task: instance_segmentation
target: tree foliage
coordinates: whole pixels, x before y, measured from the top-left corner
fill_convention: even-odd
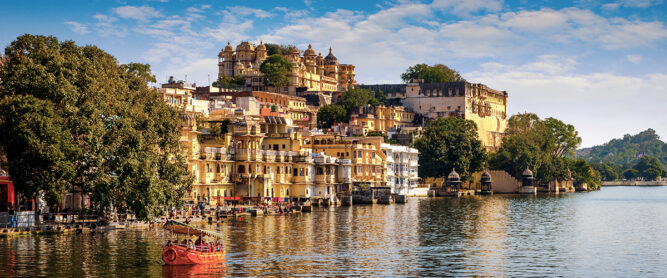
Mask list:
[[[602,184],[601,177],[600,173],[593,168],[586,160],[582,159],[568,159],[568,166],[571,171],[572,177],[577,182],[584,182],[588,185],[588,190],[598,190]]]
[[[601,180],[606,181],[613,181],[619,179],[620,175],[619,176],[620,166],[617,170],[613,164],[606,163],[592,162],[594,163],[590,163],[590,164],[594,169],[600,173]]]
[[[280,55],[287,55],[291,53],[292,45],[282,45],[270,43],[266,43],[265,46],[267,51],[267,55],[269,56],[277,54]]]
[[[317,119],[319,128],[329,128],[335,123],[347,122],[348,117],[348,113],[345,108],[341,105],[337,104],[332,104],[321,107],[317,113]]]
[[[426,64],[417,64],[408,68],[405,73],[401,74],[401,78],[405,83],[410,82],[414,79],[423,79],[425,83],[453,82],[457,82],[466,81],[458,72],[444,65],[440,64],[435,64],[434,66],[430,66]]]
[[[337,103],[325,106],[320,109],[317,114],[319,127],[327,128],[331,127],[333,123],[344,122],[349,122],[351,111],[354,109],[365,106],[369,104],[375,106],[384,104],[386,100],[385,94],[380,91],[376,92],[366,89],[359,88],[353,87],[355,88],[350,88],[346,91],[338,98]]]
[[[581,139],[573,126],[553,118],[542,120],[536,115],[531,113],[513,115],[508,120],[508,124],[501,148],[490,159],[491,168],[504,170],[519,179],[526,166],[532,169],[536,179],[542,182],[547,182],[555,180],[564,180],[567,176],[568,162],[564,159],[568,155],[573,155]]]
[[[456,117],[449,117],[435,120],[428,123],[423,133],[422,137],[415,141],[414,146],[420,151],[419,162],[419,173],[421,177],[440,177],[447,176],[454,168],[459,173],[464,180],[468,180],[472,177],[472,173],[480,170],[485,166],[486,156],[486,152],[481,142],[478,138],[477,125],[472,121]]]
[[[275,54],[268,57],[260,66],[260,70],[263,75],[265,84],[267,86],[271,85],[277,88],[283,88],[289,85],[289,79],[287,75],[292,69],[292,64],[283,56],[279,54]]]
[[[32,198],[39,192],[44,192],[50,205],[58,204],[66,190],[77,188],[91,195],[92,204],[101,212],[111,208],[125,208],[141,219],[147,219],[152,215],[161,215],[166,207],[181,205],[184,192],[191,182],[179,144],[180,125],[178,112],[168,106],[156,90],[149,89],[146,83],[152,76],[149,65],[135,64],[120,65],[115,58],[94,46],[78,46],[72,41],[59,42],[55,37],[24,35],[19,37],[5,49],[5,65],[0,70],[0,92],[1,100],[0,124],[11,136],[0,136],[0,144],[7,153],[9,169],[18,191]]]
[[[224,76],[220,77],[214,82],[212,84],[213,87],[222,88],[237,88],[245,85],[245,79],[241,76]]]
[[[661,141],[659,137],[653,129],[648,129],[635,135],[626,134],[621,139],[614,139],[602,145],[580,150],[577,153],[578,156],[583,158],[590,162],[602,162],[620,165],[631,165],[637,162],[640,157],[645,156],[650,156],[659,159],[662,164],[667,164],[667,143]],[[624,167],[626,170],[628,167]]]
[[[660,161],[656,158],[651,156],[642,156],[632,168],[637,171],[637,177],[641,177],[647,180],[654,180],[658,177],[665,176],[665,171],[663,166]]]

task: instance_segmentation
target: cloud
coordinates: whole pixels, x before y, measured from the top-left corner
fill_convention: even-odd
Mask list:
[[[630,62],[636,64],[637,64],[641,63],[643,59],[642,56],[629,54],[630,55],[626,55],[626,59]]]
[[[85,25],[78,22],[72,21],[68,21],[63,23],[70,26],[72,31],[79,34],[88,34],[89,32],[88,27]]]
[[[661,115],[663,110],[662,105],[667,102],[667,96],[663,93],[667,88],[667,74],[656,73],[639,76],[629,76],[603,72],[596,72],[584,74],[576,74],[569,70],[549,70],[553,68],[563,68],[563,62],[572,58],[553,55],[520,65],[508,65],[496,63],[483,65],[481,70],[463,73],[470,82],[480,82],[498,90],[507,90],[509,95],[508,108],[509,115],[524,112],[534,112],[543,117],[555,117],[572,124],[576,127],[583,139],[583,146],[590,146],[600,144],[626,133],[632,133],[651,127],[663,134],[667,134],[667,120],[662,117],[646,117],[646,115]],[[632,130],[619,130],[619,126],[634,129]],[[574,67],[569,61],[565,69]],[[536,68],[534,64],[543,64]]]
[[[625,7],[638,8],[645,8],[661,4],[664,2],[661,0],[622,0],[617,2],[620,5]]]
[[[246,16],[253,15],[254,17],[263,19],[264,18],[269,18],[274,16],[274,14],[264,10],[260,9],[251,8],[243,6],[233,6],[231,7],[227,7],[227,11],[232,14],[238,16],[242,16],[240,17]]]
[[[115,24],[118,18],[111,17],[103,14],[97,14],[92,17],[98,21],[94,24],[94,29],[97,34],[104,37],[109,36],[125,37],[128,33],[127,27],[120,25]]]
[[[464,16],[468,16],[473,13],[484,11],[491,12],[496,12],[501,10],[503,6],[503,0],[434,0],[430,7],[447,11],[455,15]]]
[[[112,9],[112,11],[122,18],[139,20],[140,21],[146,21],[152,18],[158,17],[162,14],[156,10],[152,7],[148,6],[123,6]]]

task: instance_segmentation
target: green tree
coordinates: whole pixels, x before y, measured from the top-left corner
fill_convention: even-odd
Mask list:
[[[465,81],[458,72],[444,65],[440,64],[435,64],[434,66],[430,66],[426,64],[417,64],[408,68],[405,73],[401,74],[401,78],[405,83],[410,82],[414,79],[423,79],[425,83],[453,82],[458,82]]]
[[[265,46],[267,50],[267,55],[271,56],[276,54],[281,55],[285,55],[290,54],[292,46],[293,45],[282,45],[270,43],[266,43]]]
[[[241,76],[221,76],[223,77],[219,77],[216,81],[212,83],[212,86],[219,88],[237,88],[245,85],[245,79]]]
[[[343,106],[346,110],[350,110],[356,108],[365,106],[368,104],[375,105],[379,104],[380,101],[376,99],[376,92],[366,89],[359,88],[353,87],[355,88],[350,88],[346,91],[338,98],[337,103]]]
[[[629,168],[631,169],[626,169],[623,173],[623,177],[628,180],[631,180],[636,178],[639,176],[639,172],[637,170],[633,169]]]
[[[268,57],[261,65],[260,70],[263,75],[265,85],[267,86],[271,85],[275,87],[277,91],[289,85],[289,79],[287,75],[292,69],[292,65],[283,55],[275,54]]]
[[[423,133],[422,137],[415,141],[414,146],[420,151],[419,160],[419,173],[421,177],[440,177],[447,176],[454,168],[460,174],[464,180],[468,180],[472,177],[472,173],[482,169],[486,160],[486,152],[481,142],[478,138],[477,128],[476,124],[472,121],[456,117],[449,117],[435,120],[428,123]]]
[[[329,128],[335,123],[340,123],[348,121],[348,113],[346,109],[342,106],[337,104],[329,104],[331,105],[326,105],[320,108],[317,114],[318,127],[323,128]]]
[[[654,180],[658,177],[663,175],[664,170],[663,166],[657,158],[650,156],[644,156],[639,159],[637,163],[633,168],[639,173],[637,177],[641,177],[648,180]]]
[[[619,174],[617,171],[611,164],[607,163],[590,163],[590,164],[595,170],[599,172],[602,180],[605,181],[613,181],[618,179],[619,178]]]
[[[517,178],[521,178],[521,174],[526,167],[531,168],[537,180],[544,182],[556,180],[564,180],[567,176],[567,166],[566,155],[572,155],[581,141],[574,127],[553,118],[542,120],[536,115],[531,113],[513,115],[508,120],[508,124],[502,146],[492,157],[490,161],[491,168],[504,170]]]
[[[19,95],[12,97],[4,97],[0,103],[0,127],[3,131],[0,135],[0,141],[6,152],[8,169],[12,177],[17,192],[28,198],[35,198],[39,192],[43,192],[47,202],[52,205],[60,202],[66,189],[70,186],[69,182],[75,175],[75,164],[68,158],[79,155],[71,135],[65,127],[65,120],[54,111],[53,104],[47,101],[41,100],[29,95]]]
[[[568,159],[568,165],[571,171],[572,176],[575,181],[581,182],[585,182],[588,186],[588,190],[598,190],[602,183],[600,173],[595,170],[586,160],[582,159]]]
[[[181,205],[184,191],[192,182],[187,170],[185,157],[179,145],[180,133],[179,113],[165,103],[158,91],[149,89],[146,83],[152,75],[149,66],[138,64],[120,65],[115,58],[94,46],[78,46],[72,41],[59,42],[55,37],[24,35],[19,37],[5,49],[5,65],[0,68],[0,94],[4,107],[22,109],[21,113],[5,109],[0,114],[0,124],[13,129],[24,138],[0,137],[0,146],[8,152],[10,175],[18,177],[17,190],[31,196],[40,191],[46,193],[49,204],[57,205],[66,190],[76,188],[91,194],[92,203],[98,211],[103,212],[111,208],[128,209],[141,219],[164,213],[165,207]],[[30,175],[20,173],[26,169],[31,169]],[[23,121],[26,125],[14,125]]]
[[[121,66],[126,70],[127,73],[132,74],[141,78],[141,80],[145,83],[154,83],[157,81],[155,77],[156,76],[152,74],[151,69],[149,64],[135,63],[129,63]]]

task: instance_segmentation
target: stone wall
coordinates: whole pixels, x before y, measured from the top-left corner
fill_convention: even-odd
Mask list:
[[[506,172],[502,170],[490,170],[489,173],[492,179],[492,191],[495,193],[518,193],[521,186],[521,182],[516,179]],[[473,172],[474,188],[479,188],[480,179],[483,172]]]

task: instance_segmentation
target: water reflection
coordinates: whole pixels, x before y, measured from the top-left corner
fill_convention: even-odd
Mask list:
[[[101,234],[48,236],[0,239],[0,276],[20,277],[31,276],[65,277],[108,276],[158,276],[173,277],[206,274],[217,276],[315,276],[638,276],[661,276],[666,269],[661,258],[667,250],[667,188],[606,188],[595,193],[529,196],[503,195],[454,199],[411,199],[407,205],[385,205],[330,208],[318,208],[314,212],[298,215],[227,219],[222,223],[202,226],[223,232],[227,256],[225,264],[188,267],[163,267],[160,258],[162,243],[168,238],[160,229],[137,231],[117,231]]]

